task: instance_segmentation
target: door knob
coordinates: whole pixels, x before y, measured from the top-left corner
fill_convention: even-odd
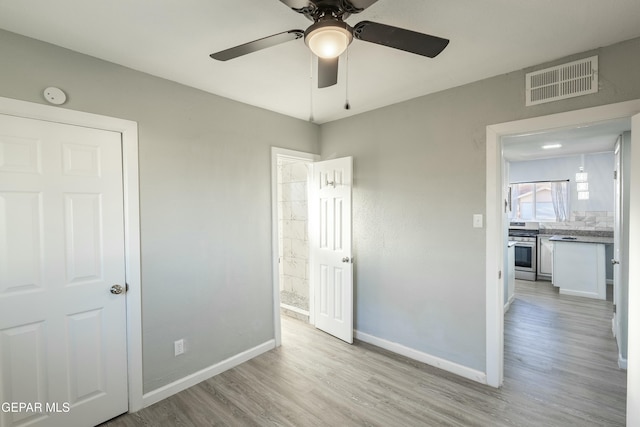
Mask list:
[[[619,261],[615,260],[616,259],[611,259],[611,264],[614,265],[619,264]]]
[[[343,263],[348,263],[350,260],[350,258],[348,257],[344,257],[342,260]]]
[[[115,295],[121,294],[124,292],[124,288],[122,286],[118,285],[114,285],[110,288],[110,292],[113,294],[117,294]]]

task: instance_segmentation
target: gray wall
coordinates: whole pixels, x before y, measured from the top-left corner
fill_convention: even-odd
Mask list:
[[[324,158],[354,155],[354,251],[356,283],[356,327],[359,331],[413,348],[485,372],[485,230],[472,228],[472,214],[485,213],[486,125],[640,98],[640,39],[568,57],[547,65],[553,65],[597,54],[600,66],[600,91],[596,94],[525,108],[524,75],[527,70],[510,73],[419,98],[360,115],[323,125],[321,129],[321,153]]]
[[[465,365],[485,371],[485,230],[471,228],[472,213],[485,213],[485,137],[486,125],[582,108],[640,98],[640,39],[566,58],[559,62],[600,54],[600,93],[533,107],[524,108],[524,72],[515,72],[416,99],[318,127],[221,98],[108,63],[5,32],[0,32],[0,96],[42,103],[41,92],[47,86],[60,86],[69,94],[68,108],[134,120],[140,124],[140,148],[144,362],[144,379],[147,392],[272,338],[271,265],[269,150],[271,145],[311,152],[321,151],[323,157],[354,155],[354,238],[356,286],[356,327],[360,331]],[[188,350],[184,357],[174,359],[172,341],[185,336]]]
[[[514,162],[510,162],[510,183],[552,180],[570,180],[570,211],[596,211],[613,212],[614,206],[614,189],[612,172],[614,168],[614,154],[610,153],[584,154],[584,171],[588,173],[589,195],[589,200],[578,200],[575,178],[575,174],[582,163],[582,156],[573,156],[547,159]]]
[[[274,338],[273,324],[271,234],[270,147],[275,146],[318,153],[318,126],[232,101],[93,58],[0,30],[0,96],[44,103],[41,93],[47,86],[57,86],[66,91],[70,101],[63,107],[137,121],[139,125],[140,199],[141,216],[144,391],[148,392]],[[179,358],[173,357],[173,340],[185,338],[187,353]]]

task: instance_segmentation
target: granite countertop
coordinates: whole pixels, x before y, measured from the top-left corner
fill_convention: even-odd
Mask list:
[[[564,235],[554,235],[548,240],[553,241],[581,243],[609,244],[613,244],[613,237],[586,236]]]

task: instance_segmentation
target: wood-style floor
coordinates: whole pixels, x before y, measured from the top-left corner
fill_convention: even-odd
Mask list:
[[[283,346],[136,413],[124,415],[106,423],[103,427],[156,426],[482,426],[621,426],[625,425],[626,373],[618,369],[616,345],[611,333],[612,302],[559,295],[549,282],[516,281],[516,298],[505,317],[505,376],[503,388],[494,389],[360,342],[348,345],[296,320],[283,318]]]

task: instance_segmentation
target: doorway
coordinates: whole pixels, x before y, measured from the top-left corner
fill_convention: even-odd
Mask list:
[[[505,265],[504,217],[503,204],[506,200],[506,191],[503,180],[504,162],[502,155],[501,137],[508,135],[542,132],[554,129],[578,127],[615,119],[632,118],[632,133],[633,145],[638,142],[640,119],[640,99],[615,104],[500,124],[487,126],[486,205],[487,209],[486,258],[487,310],[486,334],[487,344],[487,381],[490,386],[498,387],[502,384],[503,374],[503,297],[503,283],[501,278]],[[630,357],[628,361],[628,395],[629,399],[637,393],[637,386],[634,382],[637,359]],[[638,225],[634,216],[637,206],[632,193],[631,200],[630,226],[632,231]],[[630,257],[637,256],[638,245],[637,236],[630,232]],[[638,280],[638,272],[634,265],[629,265],[629,278],[630,284]],[[635,321],[630,315],[628,336],[630,347],[636,343],[632,340]],[[630,291],[629,296],[629,312],[633,313],[638,303],[635,295]],[[640,164],[640,152],[631,151],[631,168]],[[640,415],[630,410],[636,402],[628,401],[628,422]],[[636,182],[632,173],[631,186]]]
[[[291,314],[348,343],[353,343],[353,287],[352,216],[353,159],[349,157],[318,161],[317,156],[283,149],[272,148],[272,220],[274,325],[276,346],[281,345],[281,330],[280,313]]]
[[[309,165],[319,159],[319,155],[297,151],[273,147],[271,175],[272,185],[272,244],[273,248],[274,319],[276,347],[281,345],[281,326],[280,316],[284,314],[306,322],[313,323],[312,307],[313,295],[310,288],[309,273],[308,203],[308,176]]]
[[[308,201],[308,180],[310,161],[282,156],[277,156],[278,210],[279,275],[280,299],[280,307],[281,313],[309,323],[310,284],[309,277]]]
[[[128,411],[135,412],[143,407],[142,376],[141,302],[140,281],[139,199],[138,186],[138,151],[137,126],[135,122],[28,102],[6,98],[0,98],[0,113],[16,118],[31,119],[43,124],[59,124],[63,127],[71,125],[80,129],[97,129],[117,134],[122,149],[121,158],[122,225],[124,226],[124,281],[121,285],[128,288],[126,297],[126,362],[128,398]],[[23,161],[36,158],[24,154],[33,153],[38,154],[37,146],[35,151],[24,148],[36,144],[22,138],[21,144],[14,145],[13,152],[20,161],[18,165],[26,166],[29,162]],[[83,159],[91,161],[96,158],[89,151],[82,149],[74,153],[68,153],[67,160],[75,162]],[[78,170],[73,166],[67,171],[72,174],[81,175],[88,171]],[[79,320],[86,320],[90,317],[88,311],[74,316]],[[79,147],[79,145],[67,144],[68,152]],[[59,407],[64,410],[64,401],[60,401]],[[86,384],[85,377],[77,384]],[[76,271],[78,277],[83,276],[82,271]],[[81,203],[73,208],[80,208],[85,205]],[[123,295],[111,295],[116,298]],[[38,334],[34,333],[34,338],[38,338]],[[37,161],[34,166],[40,167]]]

